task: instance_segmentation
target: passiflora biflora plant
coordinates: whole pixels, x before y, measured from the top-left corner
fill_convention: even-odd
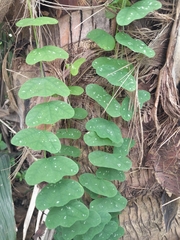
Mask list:
[[[130,149],[134,144],[133,140],[127,138],[123,138],[120,130],[113,120],[115,118],[122,118],[126,121],[130,121],[136,108],[134,107],[128,94],[120,103],[112,94],[111,96],[102,86],[95,84],[90,84],[86,86],[86,94],[100,105],[107,114],[108,118],[101,117],[90,119],[86,124],[87,131],[83,138],[85,143],[89,146],[110,146],[111,151],[98,150],[88,153],[89,162],[98,168],[95,174],[91,173],[84,173],[79,176],[78,181],[71,178],[78,173],[79,167],[75,159],[81,155],[81,150],[74,146],[68,146],[61,144],[61,138],[72,140],[80,139],[82,133],[77,129],[72,128],[60,129],[55,133],[37,128],[41,124],[48,125],[52,125],[63,119],[84,119],[87,115],[87,110],[80,108],[74,108],[64,100],[55,100],[41,103],[33,107],[28,113],[26,117],[26,122],[27,128],[20,131],[12,138],[11,143],[17,146],[25,146],[35,150],[41,150],[51,153],[51,156],[38,159],[28,168],[25,178],[29,185],[35,185],[45,181],[47,184],[39,193],[36,200],[36,208],[42,211],[48,209],[49,211],[45,223],[48,229],[57,229],[53,239],[76,240],[84,240],[119,239],[124,233],[123,227],[119,226],[119,221],[118,217],[122,210],[126,207],[127,201],[119,192],[113,182],[114,180],[123,181],[125,180],[124,172],[129,170],[132,164],[130,160],[127,156]],[[128,92],[136,92],[138,107],[142,108],[143,104],[150,99],[150,94],[146,91],[137,89],[137,84],[133,74],[134,70],[134,66],[125,59],[117,57],[98,57],[92,62],[92,66],[98,75],[106,79],[112,86],[112,88],[121,88]],[[23,99],[27,99],[37,96],[43,97],[60,96],[65,99],[72,94],[75,95],[81,95],[84,90],[78,86],[68,86],[63,81],[52,76],[44,77],[42,72],[42,76],[30,79],[22,85],[19,91],[19,97]],[[126,0],[114,0],[107,7],[106,15],[110,18],[116,17],[116,21],[119,26],[125,26],[129,24],[134,20],[142,18],[150,12],[155,10],[161,7],[161,2],[153,0],[142,0],[132,4]],[[123,31],[117,31],[114,37],[102,29],[95,29],[87,34],[87,38],[95,42],[99,47],[105,51],[113,51],[119,44],[129,48],[134,52],[151,57],[155,55],[154,51],[139,39],[134,39]],[[44,46],[33,50],[26,56],[26,63],[31,65],[48,61],[52,61],[58,58],[67,60],[69,56],[67,52],[61,48],[54,46]],[[56,24],[58,20],[48,17],[40,17],[36,18],[29,18],[20,20],[16,25],[20,27],[33,26],[34,30],[38,27],[47,24]],[[78,74],[79,68],[86,60],[82,58],[77,60],[72,64],[66,66],[70,69],[70,73],[73,77]],[[91,201],[87,206],[83,200],[84,193],[89,194]]]

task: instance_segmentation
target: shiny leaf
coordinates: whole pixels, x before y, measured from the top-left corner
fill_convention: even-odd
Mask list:
[[[32,18],[26,18],[19,20],[16,24],[17,27],[21,27],[34,26],[40,26],[49,24],[53,25],[51,24],[57,24],[58,22],[58,20],[54,18],[48,17],[46,17],[42,16],[44,17]]]
[[[99,178],[101,178],[111,181],[117,180],[123,182],[125,179],[125,175],[123,171],[115,170],[117,169],[106,168],[100,167],[96,172],[96,176]]]

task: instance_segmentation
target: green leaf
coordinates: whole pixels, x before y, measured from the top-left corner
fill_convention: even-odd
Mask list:
[[[84,140],[87,145],[90,146],[117,146],[117,147],[122,145],[122,142],[118,143],[116,143],[112,142],[109,138],[101,138],[94,132],[87,132],[84,136]]]
[[[44,181],[50,183],[55,183],[62,179],[65,176],[71,176],[76,175],[79,169],[78,166],[75,162],[68,158],[63,156],[54,156],[48,158],[40,159],[33,163],[28,169],[26,173],[25,178],[26,182],[30,185],[34,185]]]
[[[89,195],[91,199],[95,199],[99,198],[99,195],[91,191],[85,187],[84,188],[85,192]]]
[[[48,229],[53,229],[59,226],[66,227],[71,227],[74,223],[78,221],[87,219],[89,215],[89,211],[87,207],[82,203],[81,202],[76,200],[72,200],[71,202],[62,207],[55,207],[51,208],[48,214],[45,222]]]
[[[79,180],[82,185],[91,191],[96,193],[97,194],[109,197],[112,197],[116,195],[117,191],[116,187],[110,182],[103,179],[99,179],[98,177],[93,174],[87,173],[83,173],[85,174],[80,175]]]
[[[81,132],[77,129],[72,128],[69,128],[65,129],[59,129],[56,134],[57,137],[61,139],[63,138],[72,139],[79,139],[81,136]]]
[[[11,143],[16,146],[26,146],[34,150],[44,150],[48,151],[52,153],[58,153],[56,152],[60,151],[61,145],[59,140],[56,135],[51,132],[46,131],[33,128],[27,128],[29,129],[24,129],[20,131],[11,139]]]
[[[6,143],[2,140],[2,134],[0,134],[0,151],[5,150],[7,147]]]
[[[81,95],[84,91],[85,90],[81,87],[77,86],[69,86],[70,94],[73,95],[77,96]]]
[[[87,60],[84,58],[80,58],[78,59],[74,62],[72,63],[70,69],[70,73],[73,75],[71,76],[76,76],[78,74],[80,66]]]
[[[81,151],[80,149],[73,146],[70,146],[64,145],[62,143],[61,148],[61,149],[59,153],[55,155],[62,155],[77,158],[75,157],[79,157],[81,155]]]
[[[118,43],[129,48],[130,49],[135,52],[144,54],[145,55],[150,58],[151,58],[155,56],[155,54],[154,50],[149,47],[142,41],[138,39],[134,39],[129,36],[128,34],[122,32],[118,32],[120,33],[117,33],[115,37]]]
[[[122,144],[123,142],[123,140],[120,129],[119,128],[114,122],[106,120],[107,119],[99,118],[92,118],[94,119],[90,119],[86,124],[86,128],[88,131],[92,131],[96,132],[97,135],[101,138],[108,138],[113,142]]]
[[[119,212],[123,210],[126,206],[127,202],[126,198],[124,198],[118,191],[117,193],[114,197],[108,198],[101,198],[93,200],[90,204],[90,209],[94,210],[98,212],[102,211],[106,211],[111,213],[115,212]]]
[[[81,120],[87,117],[88,114],[86,110],[82,108],[74,108],[75,115],[74,113],[73,119],[77,119]]]
[[[118,228],[118,224],[116,222],[112,221],[110,221],[110,222],[106,224],[102,232],[95,236],[92,240],[98,240],[96,239],[101,240],[108,240],[111,235],[116,232]]]
[[[28,113],[26,117],[26,124],[31,127],[33,127],[37,126],[41,124],[53,124],[60,120],[61,119],[68,119],[72,118],[73,115],[74,117],[74,111],[72,107],[68,104],[66,102],[60,101],[49,101],[51,102],[47,102],[39,104],[33,107]]]
[[[86,92],[88,96],[95,100],[99,105],[103,107],[108,114],[112,117],[119,117],[120,115],[120,105],[116,99],[110,95],[100,86],[96,84],[89,84],[86,88]]]
[[[51,24],[57,24],[58,22],[58,20],[54,18],[48,17],[40,17],[36,18],[27,18],[19,20],[16,24],[17,27],[21,27],[34,26],[40,26],[49,24],[53,25]]]
[[[72,200],[76,199],[81,198],[84,193],[84,189],[83,188],[78,182],[71,179],[62,179],[62,180],[54,184],[49,184],[44,187],[38,195],[36,199],[36,205],[37,209],[42,211],[43,210],[53,207],[61,207],[65,205]]]
[[[96,43],[98,46],[106,51],[110,51],[114,49],[115,45],[115,41],[113,37],[108,33],[105,31],[101,29],[94,29],[87,34],[87,38],[88,38]]]
[[[55,46],[51,46],[49,45],[41,48],[38,48],[33,50],[27,55],[26,59],[26,63],[30,65],[32,65],[42,61],[52,61],[56,59],[67,59],[69,56],[67,52],[61,48]]]
[[[21,87],[18,93],[19,97],[23,99],[27,99],[36,96],[46,97],[51,96],[55,94],[65,97],[70,95],[70,91],[68,87],[60,80],[54,77],[40,77],[36,78],[32,78],[24,83]]]
[[[100,167],[96,172],[96,176],[99,178],[101,178],[111,181],[118,180],[122,182],[125,180],[125,175],[123,171],[121,171],[114,169],[108,168],[104,168]]]
[[[92,210],[90,210],[89,213],[89,215],[87,219],[83,221],[78,221],[69,228],[63,228],[62,231],[62,237],[63,235],[64,239],[68,240],[75,239],[73,238],[77,235],[81,235],[87,232],[91,227],[95,227],[100,224],[101,220],[101,219],[100,215],[96,212]]]
[[[122,139],[124,140],[122,145],[119,147],[114,147],[113,149],[113,153],[118,155],[119,156],[126,156],[129,152],[131,148],[135,145],[135,141],[133,139],[127,138]]]
[[[124,229],[123,228],[119,226],[117,230],[109,237],[109,240],[114,240],[112,239],[116,240],[119,240],[125,233]]]
[[[126,121],[130,121],[132,118],[134,110],[134,107],[133,107],[131,102],[129,96],[126,96],[123,100],[121,104],[121,108],[120,111],[122,118]]]
[[[92,151],[88,156],[90,162],[94,165],[100,167],[102,167],[114,169],[122,171],[127,171],[131,168],[132,164],[132,163],[128,158],[123,156],[119,156],[118,154],[113,154],[101,151]]]
[[[116,59],[107,57],[99,57],[93,61],[92,66],[96,69],[96,73],[100,76],[101,76],[107,79],[112,85],[119,86],[129,91],[134,91],[136,88],[136,82],[134,76],[131,75],[133,71],[133,67],[130,63],[125,60],[120,59]]]
[[[142,0],[135,3],[129,7],[124,7],[126,8],[121,9],[121,11],[117,14],[116,19],[118,25],[123,26],[129,25],[131,22],[137,19],[141,19],[143,18],[149,13],[162,7],[162,5],[159,1],[151,0]]]
[[[147,101],[149,101],[151,96],[150,93],[144,90],[138,90],[138,98],[140,109],[142,108],[143,104]]]

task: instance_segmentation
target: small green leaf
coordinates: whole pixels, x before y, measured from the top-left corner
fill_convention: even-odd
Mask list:
[[[116,232],[118,228],[118,224],[116,222],[112,221],[110,221],[110,222],[106,224],[102,232],[95,236],[92,240],[97,240],[97,239],[99,240],[110,239],[109,237],[114,233]]]
[[[119,226],[117,230],[109,237],[109,240],[114,240],[112,239],[116,240],[120,239],[124,234],[125,232],[123,228]]]
[[[144,90],[138,90],[138,98],[140,109],[141,109],[144,103],[150,100],[151,95],[150,94],[150,93]]]
[[[54,184],[49,184],[44,187],[38,195],[36,199],[36,205],[37,209],[42,211],[43,210],[48,209],[52,207],[61,207],[65,205],[72,200],[76,199],[81,198],[84,193],[84,189],[83,188],[78,182],[71,179],[62,179],[62,180]]]
[[[62,207],[55,207],[51,208],[48,214],[45,222],[48,229],[53,229],[59,226],[66,227],[71,227],[74,223],[78,221],[87,219],[89,215],[89,211],[87,207],[82,203],[81,202],[76,200],[72,200],[71,202]]]
[[[96,73],[100,76],[104,77],[105,78],[112,84],[116,86],[119,86],[129,91],[134,91],[136,88],[136,82],[134,76],[131,75],[133,71],[133,67],[130,63],[125,60],[120,59],[116,59],[107,57],[99,57],[93,61],[92,66],[96,69]]]
[[[119,212],[123,210],[126,206],[127,202],[126,198],[122,197],[118,191],[117,193],[114,197],[108,198],[101,198],[93,200],[90,204],[90,209],[97,211],[106,211],[111,213],[115,212]]]
[[[90,119],[86,124],[86,128],[88,131],[92,131],[96,132],[97,135],[101,138],[109,138],[112,142],[119,143],[123,144],[123,139],[119,128],[114,122],[106,120],[107,119],[99,118],[92,118],[94,119]]]
[[[115,37],[118,43],[125,46],[129,48],[133,51],[139,53],[141,53],[145,55],[150,58],[154,57],[155,55],[155,54],[154,50],[149,47],[142,41],[138,39],[134,39],[129,36],[128,34],[122,32],[118,32],[120,33],[117,33]]]
[[[103,107],[108,114],[112,117],[119,117],[120,115],[120,105],[116,99],[110,95],[100,86],[96,84],[89,84],[86,88],[86,92],[88,96],[95,100],[99,105]]]
[[[84,58],[80,58],[78,59],[74,62],[72,63],[70,69],[70,73],[73,75],[71,76],[76,76],[78,74],[80,66],[87,60]]]
[[[82,108],[74,108],[75,115],[74,113],[73,119],[77,119],[81,120],[87,117],[88,114],[86,110]]]
[[[72,128],[69,128],[65,129],[59,129],[56,134],[57,137],[61,139],[63,138],[72,139],[79,139],[81,136],[81,132],[77,129]]]
[[[81,154],[81,153],[80,149],[73,146],[69,146],[61,144],[63,145],[61,145],[61,149],[60,152],[56,155],[60,155],[67,156],[75,158],[80,156]]]
[[[94,132],[87,132],[84,136],[84,140],[87,145],[90,146],[117,146],[117,147],[122,145],[122,142],[118,143],[116,143],[112,142],[109,138],[101,138]]]
[[[68,104],[66,102],[60,101],[50,101],[52,102],[47,102],[39,104],[33,107],[28,113],[26,117],[26,124],[31,127],[34,127],[43,124],[53,124],[60,120],[61,119],[69,119],[73,117],[74,115],[74,111],[72,107]]]
[[[68,87],[60,80],[54,77],[49,77],[44,77],[32,78],[24,83],[21,87],[18,93],[19,97],[23,99],[27,99],[36,96],[46,97],[51,96],[55,94],[65,97],[70,95],[70,91]]]
[[[126,7],[122,9],[119,12],[116,17],[117,24],[121,26],[125,26],[129,24],[133,21],[137,19],[141,19],[145,17],[148,13],[153,12],[153,11],[158,9],[161,8],[162,4],[158,1],[152,0],[142,0],[135,3],[129,7]]]
[[[118,155],[119,156],[126,156],[129,152],[131,148],[135,145],[135,141],[133,139],[127,138],[122,139],[124,140],[122,145],[119,147],[114,147],[113,149],[113,153]]]
[[[79,180],[82,185],[91,191],[96,193],[97,194],[109,197],[112,197],[116,195],[117,191],[116,187],[110,182],[103,179],[101,179],[97,178],[94,174],[87,173],[83,173],[85,174],[80,175]]]
[[[21,27],[34,26],[40,26],[49,24],[53,25],[51,24],[57,24],[58,22],[58,20],[54,18],[48,17],[40,17],[36,18],[27,18],[19,20],[16,24],[17,27]]]
[[[97,212],[90,210],[89,213],[89,215],[87,219],[83,221],[78,221],[75,223],[69,228],[63,228],[62,231],[62,237],[63,235],[64,239],[68,240],[75,239],[73,238],[77,235],[81,235],[87,232],[91,227],[95,227],[100,224],[101,220],[101,218],[99,214]]]
[[[114,169],[122,171],[127,171],[131,168],[132,164],[132,163],[128,158],[124,156],[120,156],[117,154],[113,154],[101,151],[92,151],[88,156],[90,162],[94,165],[100,167],[102,167]]]
[[[46,131],[33,128],[27,128],[29,129],[24,129],[20,131],[11,139],[11,143],[16,146],[26,146],[34,150],[44,150],[48,151],[52,153],[56,153],[60,151],[61,145],[59,140],[56,135],[51,132]]]
[[[73,95],[77,96],[81,95],[84,91],[85,90],[81,87],[77,86],[69,86],[70,94]]]
[[[63,177],[68,175],[71,176],[76,175],[79,169],[78,166],[75,162],[68,158],[63,156],[54,156],[47,158],[41,159],[33,163],[28,169],[26,173],[25,178],[26,182],[30,185],[34,185],[44,181],[50,183],[55,183],[62,179]]]
[[[99,178],[101,178],[111,181],[118,180],[122,182],[125,180],[125,175],[123,171],[121,171],[114,169],[108,168],[104,168],[100,167],[96,172],[96,176]]]
[[[126,96],[123,100],[121,104],[121,108],[120,111],[122,118],[126,121],[130,121],[132,118],[134,110],[134,107],[129,103],[131,102],[129,96]]]
[[[108,33],[105,31],[101,29],[94,29],[87,34],[87,38],[88,38],[96,43],[98,46],[106,51],[110,51],[114,49],[115,45],[115,41],[113,37]]]
[[[49,45],[41,48],[38,48],[33,50],[27,55],[26,59],[26,63],[30,65],[32,65],[42,61],[52,61],[56,59],[67,59],[69,56],[67,52],[61,48],[55,46],[51,46]]]

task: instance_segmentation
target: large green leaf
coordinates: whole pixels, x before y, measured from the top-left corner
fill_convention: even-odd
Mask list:
[[[45,131],[46,130],[41,130],[34,128],[27,128],[29,129],[24,129],[20,131],[11,139],[11,143],[16,146],[26,146],[34,150],[44,150],[48,151],[52,153],[56,153],[60,151],[61,145],[61,144],[57,136],[51,132]]]
[[[92,210],[90,210],[89,213],[89,215],[87,219],[83,221],[78,221],[69,228],[62,228],[62,237],[63,235],[64,239],[68,240],[75,239],[73,238],[77,235],[81,235],[87,232],[91,227],[95,227],[100,224],[101,220],[101,219],[100,215],[96,212]]]
[[[56,134],[57,137],[61,139],[61,138],[74,139],[79,139],[81,136],[81,132],[77,129],[72,128],[69,128],[65,129],[59,129]]]
[[[131,168],[132,164],[132,163],[128,158],[124,156],[120,156],[117,154],[113,154],[101,151],[94,151],[90,153],[88,157],[91,163],[96,166],[101,167],[109,168],[118,170],[123,171],[127,171]]]
[[[94,119],[90,119],[86,124],[86,129],[89,131],[97,132],[95,133],[101,138],[108,138],[113,142],[120,144],[124,143],[123,142],[123,140],[120,129],[119,128],[114,122],[106,120],[107,119],[99,118],[92,118]]]
[[[96,175],[99,179],[100,178],[106,179],[110,181],[117,180],[121,181],[121,182],[125,180],[125,175],[123,171],[120,171],[115,169],[107,168],[103,168],[101,167],[96,171]]]
[[[112,221],[110,221],[110,222],[106,224],[102,232],[95,236],[92,240],[98,240],[96,239],[101,240],[106,240],[110,239],[109,237],[114,233],[116,232],[118,228],[118,224],[116,222]]]
[[[78,148],[73,146],[63,145],[62,143],[61,148],[61,149],[59,153],[56,154],[59,155],[67,156],[75,158],[80,156],[81,154],[81,150]]]
[[[122,197],[118,191],[116,195],[116,196],[109,198],[101,198],[93,200],[90,204],[90,209],[94,210],[98,212],[102,211],[106,211],[111,213],[115,212],[119,212],[123,210],[126,206],[127,202],[126,198]]]
[[[70,95],[70,91],[66,84],[64,83],[60,80],[54,77],[48,76],[50,77],[44,77],[32,78],[24,83],[21,87],[18,93],[19,97],[23,99],[27,99],[36,96],[46,97],[51,96],[55,94],[61,95],[61,96],[65,97]]]
[[[80,198],[84,194],[84,190],[83,188],[78,182],[71,179],[62,179],[62,180],[54,184],[49,184],[44,187],[38,195],[36,199],[36,205],[37,209],[42,210],[44,210],[53,207],[61,207],[65,205],[72,200]]]
[[[41,48],[38,48],[33,50],[27,55],[26,59],[26,63],[30,65],[32,65],[42,61],[52,61],[56,59],[67,59],[69,56],[67,52],[61,48],[54,46],[49,45]]]
[[[137,19],[141,19],[145,17],[148,13],[153,12],[153,11],[158,9],[161,8],[162,4],[158,1],[152,0],[142,0],[133,4],[129,7],[126,7],[120,10],[116,17],[117,24],[121,26],[125,26],[129,24],[133,21]]]
[[[133,67],[130,63],[125,60],[120,59],[116,59],[107,57],[99,57],[93,61],[92,66],[96,69],[96,73],[100,76],[101,76],[107,79],[112,85],[119,86],[129,91],[134,91],[136,88],[136,82],[134,76],[132,76],[133,68]]]
[[[120,115],[120,105],[116,99],[110,95],[100,86],[96,84],[89,84],[86,88],[86,92],[88,96],[95,100],[99,105],[103,107],[108,114],[112,117],[119,117]]]
[[[80,175],[79,180],[82,185],[91,191],[96,193],[97,194],[109,197],[112,197],[116,195],[117,191],[116,187],[112,183],[108,181],[103,179],[99,179],[98,177],[93,174],[87,173],[83,173],[85,174]]]
[[[29,185],[34,185],[44,181],[50,183],[55,183],[62,179],[65,176],[71,176],[77,174],[78,170],[79,170],[78,166],[75,162],[68,158],[63,156],[54,156],[47,158],[41,159],[33,163],[28,169],[25,176],[25,179]]]
[[[60,120],[61,119],[69,119],[73,117],[74,115],[74,110],[70,105],[65,102],[61,101],[49,101],[51,102],[47,102],[39,104],[33,107],[28,113],[26,117],[26,124],[31,127],[34,127],[43,124],[53,124]]]
[[[53,25],[51,24],[57,24],[58,22],[58,20],[54,18],[48,17],[42,16],[44,17],[32,18],[26,18],[19,20],[16,24],[17,27],[21,27],[34,26],[40,26],[49,24]]]
[[[98,46],[106,51],[110,51],[114,49],[115,45],[115,41],[112,35],[111,35],[105,31],[101,29],[95,29],[91,30],[87,35],[87,39],[88,38],[96,43]]]
[[[87,219],[89,215],[89,211],[87,207],[82,203],[81,202],[76,200],[72,200],[71,202],[62,207],[55,207],[51,208],[48,214],[45,222],[48,229],[53,229],[59,226],[66,227],[71,227],[74,223],[78,221]]]
[[[115,37],[118,43],[120,43],[120,44],[125,46],[129,48],[133,51],[139,53],[141,53],[145,55],[150,58],[154,57],[155,55],[155,54],[154,50],[149,47],[142,41],[138,39],[134,39],[130,37],[131,36],[123,32],[118,32],[120,33],[117,33]]]

